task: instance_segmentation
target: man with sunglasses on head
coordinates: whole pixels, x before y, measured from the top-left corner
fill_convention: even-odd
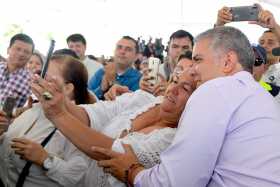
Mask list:
[[[252,46],[254,52],[255,58],[255,62],[253,68],[253,75],[256,81],[257,81],[274,97],[280,104],[280,87],[272,83],[266,82],[262,80],[261,79],[261,78],[266,70],[267,58],[265,49],[259,45],[255,46]]]

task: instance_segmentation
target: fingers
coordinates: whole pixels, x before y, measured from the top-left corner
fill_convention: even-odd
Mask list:
[[[0,111],[0,125],[8,125],[9,121],[5,112],[1,110]]]
[[[154,88],[152,83],[149,82],[150,79],[152,79],[148,76],[143,76],[141,79],[139,84],[140,88],[141,89],[150,93],[153,93]]]
[[[224,7],[218,11],[218,15],[217,22],[218,25],[223,25],[232,21],[232,16],[231,9],[228,7]]]
[[[126,144],[122,144],[126,153],[130,153],[135,155],[135,154],[131,146],[132,145]]]
[[[53,95],[57,92],[62,92],[63,89],[62,84],[62,80],[58,79],[55,77],[47,76],[46,80],[43,79],[37,75],[34,75],[32,78],[33,82],[32,80],[31,87],[33,92],[37,98],[42,100],[42,96],[45,91],[51,92],[49,93]]]
[[[106,100],[110,101],[115,100],[116,96],[115,93],[114,93],[109,90],[109,91],[104,94],[104,96],[105,100]]]
[[[0,135],[1,135],[5,132],[7,131],[10,121],[9,120],[7,117],[6,113],[5,112],[0,110]]]
[[[167,82],[164,76],[160,73],[156,74],[158,75],[159,81],[163,83],[167,83]]]
[[[143,71],[142,72],[143,76],[148,76],[148,75],[150,71],[150,69],[149,68],[145,68],[141,70]]]
[[[13,141],[11,142],[24,144],[29,144],[31,141],[27,139],[23,138],[15,138],[11,140]]]
[[[159,84],[155,86],[153,93],[155,96],[164,95],[166,88],[166,86],[162,84]]]
[[[262,10],[259,12],[258,19],[258,20],[256,24],[257,24],[263,27],[268,28],[274,28],[276,24],[273,14],[270,11],[266,10]]]
[[[102,161],[98,161],[97,163],[99,167],[109,168],[113,166],[113,160],[100,160]]]

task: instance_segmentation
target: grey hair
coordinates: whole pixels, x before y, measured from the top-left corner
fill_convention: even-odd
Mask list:
[[[217,27],[213,29],[210,29],[198,35],[195,39],[195,43],[196,43],[201,40],[208,39],[210,40],[210,45],[209,47],[214,54],[217,55],[224,54],[230,51],[234,51],[236,53],[239,62],[245,71],[252,72],[252,70],[254,63],[254,53],[247,37],[239,30],[233,27],[225,26],[221,26],[223,27]]]

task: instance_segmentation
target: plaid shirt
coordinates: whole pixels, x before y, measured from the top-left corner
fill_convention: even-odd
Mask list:
[[[30,75],[29,71],[24,68],[21,68],[11,73],[8,72],[8,68],[6,63],[4,62],[0,62],[0,104],[3,104],[7,97],[10,96],[16,96],[17,98],[17,102],[16,107],[22,107],[25,103],[27,99],[31,94],[30,81]]]

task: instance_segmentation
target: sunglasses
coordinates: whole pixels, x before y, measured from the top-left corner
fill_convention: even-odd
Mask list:
[[[264,60],[261,58],[256,58],[255,61],[254,66],[259,66],[263,64],[264,64]]]

